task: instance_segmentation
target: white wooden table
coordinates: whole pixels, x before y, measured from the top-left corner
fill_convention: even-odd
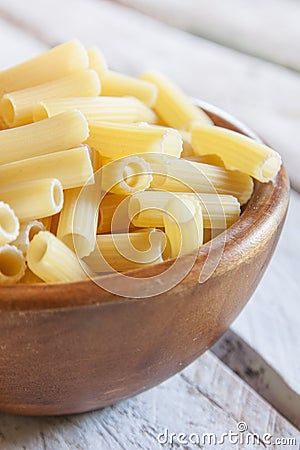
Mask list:
[[[220,343],[181,373],[157,387],[136,397],[109,408],[81,415],[56,418],[35,418],[0,415],[0,450],[118,449],[200,448],[191,443],[179,443],[178,438],[180,432],[188,438],[194,433],[215,433],[218,437],[229,431],[236,432],[238,422],[246,422],[249,432],[260,434],[269,433],[275,438],[297,439],[296,445],[279,443],[271,448],[300,448],[300,390],[300,284],[299,280],[300,246],[299,232],[300,218],[300,141],[299,134],[300,112],[299,33],[300,3],[295,0],[268,0],[259,12],[261,21],[266,17],[268,25],[264,28],[256,21],[258,1],[245,0],[242,11],[238,15],[239,0],[229,0],[225,14],[222,0],[207,2],[203,0],[171,1],[123,0],[119,2],[100,0],[30,0],[0,0],[0,67],[5,67],[21,61],[63,41],[76,37],[88,46],[97,45],[102,48],[112,68],[135,75],[147,68],[158,69],[170,75],[191,95],[212,102],[236,115],[268,140],[283,156],[291,177],[293,187],[290,210],[279,246],[266,274],[249,304]],[[268,448],[261,440],[252,446],[227,444],[210,446],[206,443],[201,448]],[[166,430],[177,434],[173,445],[159,443],[158,436]],[[160,22],[121,5],[120,2],[159,18]],[[193,31],[196,36],[166,25],[162,20]],[[282,38],[278,47],[278,31]]]

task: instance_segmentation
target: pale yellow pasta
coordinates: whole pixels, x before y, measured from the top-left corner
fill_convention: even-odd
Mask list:
[[[89,134],[89,130],[87,121],[80,111],[67,111],[56,116],[36,123],[26,125],[16,128],[2,131],[0,134],[0,164],[4,164],[50,153],[69,149],[77,146],[86,140]]]
[[[0,247],[0,285],[7,284],[13,284],[19,281],[23,277],[25,273],[26,265],[25,259],[23,254],[18,248],[13,245],[6,244]]]
[[[105,73],[98,72],[101,82],[102,89],[101,91],[101,95],[110,96],[132,96],[137,98],[149,107],[153,107],[155,103],[157,96],[157,87],[153,83],[116,72],[110,70]],[[96,66],[95,68],[96,72],[97,70]]]
[[[37,56],[22,63],[7,69],[0,72],[0,96],[8,92],[20,90],[70,75],[77,71],[88,68],[88,60],[87,53],[83,45],[78,40],[72,40],[51,49]]]
[[[237,132],[220,127],[204,127],[196,124],[192,129],[192,146],[195,153],[200,155],[205,154],[215,154],[219,156],[224,163],[226,168],[232,170],[238,170],[249,175],[262,182],[267,182],[273,179],[279,171],[281,164],[281,158],[279,154],[271,148]]]
[[[65,197],[64,206],[61,212],[58,224],[57,235],[61,240],[81,258],[90,254],[93,250],[95,246],[95,238],[97,230],[98,216],[99,209],[98,208],[100,188],[99,183],[96,182],[92,185],[85,187],[81,194],[81,188],[72,189],[64,191]]]
[[[20,221],[28,221],[47,216],[54,215],[62,209],[63,203],[63,191],[61,183],[56,179],[41,179],[5,186],[7,187],[0,187],[0,198],[1,200],[10,204]]]
[[[137,156],[129,156],[124,158],[113,161],[106,165],[101,170],[101,186],[103,191],[117,194],[126,195],[149,188],[152,180],[152,172],[150,164],[145,161],[144,159]]]
[[[87,69],[83,71],[77,72],[72,75],[19,91],[14,91],[4,95],[0,103],[0,115],[9,127],[15,127],[33,122],[33,113],[36,103],[40,101],[45,101],[52,98],[82,96],[95,96],[99,94],[100,90],[100,83],[99,78],[96,72],[92,70]]]
[[[101,200],[99,207],[99,214],[97,232],[98,234],[105,233],[116,233],[128,231],[129,226],[130,222],[128,214],[128,203],[130,199],[130,196],[111,194],[106,194]],[[112,220],[115,213],[116,215],[116,219],[113,224],[113,230],[112,227]]]
[[[163,261],[163,253],[166,243],[165,235],[162,231],[153,229],[148,229],[137,232],[117,234],[104,234],[96,236],[97,246],[90,256],[84,259],[85,263],[95,272],[108,272],[117,271],[121,272],[149,265]]]
[[[178,131],[174,129],[153,125],[149,125],[145,123],[135,124],[126,124],[105,123],[96,125],[90,124],[90,135],[86,142],[88,144],[97,150],[101,156],[107,157],[111,159],[116,159],[136,154],[153,153],[160,153],[169,154],[178,158],[182,151],[182,140]]]
[[[42,280],[36,275],[27,267],[24,275],[19,281],[19,283],[24,284],[30,284],[43,283],[44,281]]]
[[[162,191],[146,191],[144,192],[137,192],[130,197],[128,207],[129,216],[132,220],[133,225],[137,227],[164,227],[164,222],[163,217],[167,211],[167,204],[172,198],[177,197],[183,200],[192,198],[199,201],[202,209],[203,219],[203,228],[225,229],[234,223],[240,217],[240,206],[236,198],[230,195],[181,193],[174,193]]]
[[[13,244],[25,254],[26,254],[30,241],[33,239],[34,235],[41,231],[43,231],[45,228],[43,223],[37,220],[33,220],[28,222],[24,222],[20,224],[20,229],[19,234],[16,240],[14,240]]]
[[[60,213],[54,214],[56,215],[51,216],[51,223],[50,230],[49,230],[51,233],[56,235],[57,233],[58,225],[60,217]]]
[[[156,85],[158,89],[158,95],[155,103],[153,107],[155,111],[167,125],[182,130],[189,130],[193,122],[197,121],[198,122],[205,125],[213,125],[212,121],[207,114],[198,107],[196,107],[181,89],[167,77],[157,72],[150,71],[142,74],[140,78]]]
[[[87,278],[87,274],[83,267],[82,263],[78,259],[74,252],[55,236],[47,231],[42,231],[35,235],[29,245],[27,253],[27,262],[31,271],[44,281],[49,283],[56,282],[69,282],[83,280]]]
[[[142,156],[151,164],[153,175],[152,188],[174,192],[189,192],[214,193],[232,195],[238,199],[241,205],[245,204],[249,199],[253,190],[253,180],[249,175],[236,171],[230,171],[223,168],[176,158],[171,158],[166,155],[156,155],[152,154]]]
[[[156,123],[156,116],[154,112],[137,99],[133,97],[109,97],[99,96],[97,97],[76,97],[52,99],[43,102],[39,102],[34,108],[33,117],[35,121],[50,117],[65,111],[75,109],[81,111],[89,122],[93,124],[104,121],[108,122],[131,123],[144,121],[150,123]]]
[[[202,163],[216,166],[225,168],[225,166],[221,158],[218,156],[214,154],[200,155],[195,156],[195,155],[192,149],[192,154],[187,155],[183,156],[183,157],[189,161],[194,162],[198,162]]]
[[[176,258],[189,253],[195,252],[203,244],[203,225],[202,210],[199,201],[191,197],[187,196],[184,198],[174,197],[167,203],[166,208],[167,214],[164,214],[163,218],[165,233],[167,237],[170,250],[170,258]]]
[[[7,129],[8,128],[4,121],[1,119],[1,116],[0,118],[0,129],[1,131]]]
[[[108,70],[107,62],[106,61],[101,51],[96,47],[92,47],[87,50],[87,52],[89,60],[89,67],[97,72],[100,79],[101,80],[103,76],[107,74]]]
[[[39,221],[43,224],[44,230],[50,231],[51,229],[51,224],[53,216],[47,216],[49,217],[39,218]]]
[[[0,165],[0,189],[1,189],[12,182],[19,183],[27,181],[38,180],[44,178],[55,178],[60,181],[64,189],[82,186],[90,180],[91,184],[93,181],[93,170],[88,148],[82,145],[81,147],[26,159],[7,164]]]
[[[15,240],[19,234],[19,230],[20,226],[19,221],[15,213],[11,207],[7,204],[2,201],[0,195],[0,246],[11,242]]]

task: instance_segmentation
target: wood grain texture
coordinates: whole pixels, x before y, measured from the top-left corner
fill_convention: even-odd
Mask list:
[[[299,27],[300,5],[298,1],[292,0],[244,0],[241,4],[240,0],[212,0],[208,2],[204,0],[166,0],[162,1],[156,0],[117,0],[118,2],[138,10],[157,19],[223,45],[290,68],[294,70],[300,71],[300,62],[299,58],[300,48],[300,31]]]
[[[9,12],[11,17],[20,19],[45,41],[55,44],[76,36],[87,45],[99,45],[113,68],[131,74],[137,74],[149,68],[160,70],[169,75],[190,95],[204,99],[234,114],[263,136],[268,143],[282,154],[294,187],[300,192],[299,120],[300,112],[300,75],[285,69],[242,54],[167,26],[120,5],[104,0],[45,0],[42,7],[40,1],[21,2],[17,0],[0,0],[0,8]]]
[[[275,438],[295,438],[298,444],[285,447],[290,450],[297,449],[300,442],[300,433],[227,368],[210,353],[207,353],[179,374],[157,387],[136,397],[113,406],[86,414],[61,417],[45,418],[20,417],[0,414],[0,448],[4,450],[119,450],[150,450],[164,448],[199,448],[194,445],[184,446],[179,444],[172,446],[160,445],[157,440],[158,434],[164,432],[166,428],[171,432],[189,434],[214,433],[218,436],[231,430],[236,431],[238,422],[243,421],[247,423],[249,432],[261,435],[268,432]],[[255,450],[267,448],[260,442],[252,446],[240,445],[239,450]],[[211,447],[207,445],[201,448],[232,448],[229,443],[228,446]],[[277,450],[286,448],[278,444],[271,447]]]

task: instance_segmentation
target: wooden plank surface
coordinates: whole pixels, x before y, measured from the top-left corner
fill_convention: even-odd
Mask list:
[[[296,0],[242,0],[208,0],[163,0],[116,0],[120,3],[134,8],[157,19],[174,26],[178,27],[215,42],[284,66],[300,72],[300,29],[299,25],[300,17],[300,2]]]
[[[23,2],[16,0],[0,0],[0,10],[24,28],[32,29],[43,41],[55,44],[76,36],[87,45],[99,44],[113,68],[132,74],[137,74],[146,69],[152,68],[160,70],[171,76],[190,95],[202,98],[226,109],[236,115],[259,133],[284,156],[294,187],[300,191],[299,119],[300,115],[300,75],[288,70],[242,54],[167,26],[120,5],[104,0],[43,0],[43,8],[38,0]]]
[[[275,368],[269,365],[265,359],[252,348],[237,334],[230,328],[215,345],[210,349],[214,354],[250,386],[278,411],[300,430],[300,394],[293,390]]]
[[[237,448],[225,439],[224,445],[207,445],[200,446],[179,444],[177,439],[179,434],[183,433],[188,436],[195,432],[202,440],[202,433],[214,433],[219,441],[222,433],[237,432],[239,422],[245,423],[248,429],[242,435],[257,433],[260,437],[260,442],[257,438],[253,445],[240,444],[238,449],[265,449],[262,439],[265,433],[272,435],[273,442],[277,439],[295,439],[295,444],[290,442],[288,449],[297,449],[300,442],[300,433],[293,427],[253,391],[249,388],[221,362],[209,352],[181,373],[157,387],[136,397],[107,408],[90,413],[71,416],[48,418],[35,418],[0,415],[0,448],[4,450],[74,450],[132,450],[136,449],[149,450],[164,448],[188,449],[197,448]],[[158,436],[162,433],[166,434],[165,430],[178,436],[174,438],[174,445],[163,445],[158,442]],[[285,447],[279,445],[272,445],[272,449],[281,449]],[[165,440],[161,435],[161,443]]]

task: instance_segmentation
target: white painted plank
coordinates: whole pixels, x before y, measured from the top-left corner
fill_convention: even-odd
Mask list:
[[[300,215],[300,195],[292,192],[290,206],[286,223],[277,249],[268,269],[251,300],[233,325],[233,330],[249,343],[275,370],[279,372],[290,386],[300,395],[300,329],[299,325],[300,309],[300,274],[299,269],[300,241],[299,237]]]
[[[228,110],[250,125],[283,155],[295,188],[300,189],[299,119],[300,115],[300,76],[285,69],[233,51],[172,28],[115,3],[103,0],[44,0],[42,6],[39,0],[24,2],[17,0],[0,0],[0,6],[2,10],[8,9],[11,17],[19,18],[27,27],[31,26],[45,41],[58,42],[77,37],[87,45],[97,44],[102,48],[112,67],[128,73],[135,74],[149,68],[161,70],[178,82],[188,94],[202,98]]]
[[[214,433],[219,440],[222,433],[236,432],[238,423],[242,421],[247,424],[249,430],[241,434],[256,433],[262,438],[265,433],[270,433],[274,438],[291,438],[296,440],[296,444],[300,444],[300,434],[282,417],[211,354],[207,353],[179,374],[157,387],[136,397],[105,409],[85,414],[71,416],[47,418],[27,418],[0,414],[0,430],[1,448],[8,450],[71,450],[75,449],[82,450],[150,450],[161,448],[193,449],[200,446],[178,444],[177,439],[179,433],[190,434]],[[158,435],[166,431],[177,434],[173,445],[161,445],[158,441]],[[256,450],[265,448],[262,443],[257,441],[252,445],[240,444],[239,450]],[[199,448],[236,448],[225,439],[225,445],[207,445]],[[284,448],[279,445],[273,445],[273,450]],[[290,449],[297,449],[297,445],[290,445]]]
[[[247,53],[254,55],[284,66],[300,71],[300,29],[299,25],[300,19],[300,3],[296,0],[241,0],[163,0],[117,0],[123,4],[129,6],[169,24],[191,32],[208,39]]]
[[[210,349],[213,353],[243,380],[250,386],[271,405],[286,418],[297,428],[300,429],[300,393],[295,392],[274,367],[270,366],[265,359],[243,340],[240,335],[237,334],[230,328],[215,345]]]

